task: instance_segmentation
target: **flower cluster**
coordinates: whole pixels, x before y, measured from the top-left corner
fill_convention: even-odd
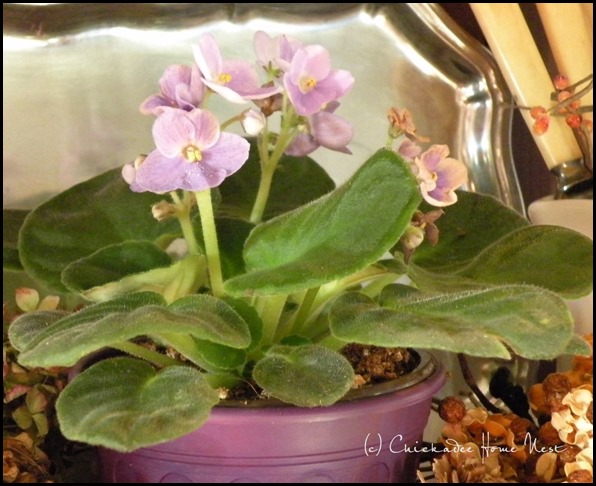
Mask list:
[[[199,191],[219,186],[225,178],[238,170],[248,158],[249,145],[242,137],[221,131],[221,127],[239,120],[248,135],[262,135],[263,143],[273,143],[275,148],[263,162],[266,172],[274,169],[282,153],[294,156],[308,155],[321,146],[341,152],[351,153],[347,146],[354,135],[351,123],[334,113],[340,105],[338,101],[351,90],[354,80],[349,71],[332,69],[329,52],[321,45],[304,45],[299,41],[282,36],[273,39],[263,32],[256,32],[255,37],[256,64],[238,60],[224,60],[213,36],[205,34],[193,49],[196,64],[191,66],[175,65],[168,67],[160,80],[160,92],[147,98],[140,106],[141,113],[157,116],[153,129],[156,150],[124,167],[123,175],[133,191],[163,193],[176,190]],[[427,142],[428,138],[418,136],[410,112],[405,109],[394,109],[389,112],[391,138],[408,137],[400,143],[397,151],[413,164],[424,198],[434,206],[446,206],[456,202],[455,190],[467,182],[467,171],[462,163],[449,157],[449,148],[443,145],[435,145],[423,154],[416,142]],[[244,110],[238,117],[220,124],[215,116],[205,108],[211,94],[218,94],[231,103],[245,104],[253,101],[258,109]],[[281,129],[273,141],[268,122],[270,115],[279,110],[282,118]],[[256,66],[261,66],[266,79],[260,84]],[[257,212],[253,219],[258,221],[260,217]]]

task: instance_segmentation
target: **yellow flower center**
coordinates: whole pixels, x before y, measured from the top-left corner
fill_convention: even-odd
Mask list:
[[[189,145],[182,150],[182,155],[187,161],[192,162],[200,162],[202,159],[202,155],[200,149],[192,145]]]
[[[223,85],[227,84],[231,82],[232,78],[231,74],[227,73],[221,73],[218,78],[218,82]]]
[[[306,93],[310,91],[315,88],[317,84],[317,80],[311,77],[305,77],[300,80],[300,81],[299,85],[302,92]]]

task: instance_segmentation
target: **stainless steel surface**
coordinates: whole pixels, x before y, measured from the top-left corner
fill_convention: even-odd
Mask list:
[[[578,198],[589,199],[593,199],[593,173],[586,166],[583,159],[578,159],[556,166],[550,170],[556,176],[557,184],[555,199]]]
[[[174,63],[192,63],[191,44],[204,32],[214,33],[226,57],[253,59],[252,35],[262,29],[273,35],[284,33],[308,43],[321,43],[331,51],[334,67],[351,70],[357,82],[352,92],[346,97],[338,113],[353,122],[356,133],[350,156],[320,149],[312,155],[341,183],[375,150],[385,144],[387,126],[386,113],[391,106],[405,106],[413,111],[419,132],[432,138],[433,143],[449,143],[453,155],[466,162],[472,176],[468,189],[494,195],[522,213],[523,204],[510,153],[510,111],[500,108],[512,101],[489,56],[474,39],[468,36],[435,4],[78,4],[4,4],[3,84],[4,158],[4,207],[29,208],[77,182],[114,167],[120,166],[152,148],[151,118],[140,115],[137,107],[148,95],[157,91],[157,82],[165,67]],[[222,115],[236,114],[227,107],[220,106]]]

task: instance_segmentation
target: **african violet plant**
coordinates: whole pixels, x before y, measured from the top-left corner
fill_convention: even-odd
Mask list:
[[[329,406],[343,397],[354,383],[354,371],[339,350],[353,342],[380,346],[440,349],[477,356],[507,358],[513,353],[532,359],[549,359],[564,353],[590,352],[574,337],[572,321],[564,300],[587,294],[592,286],[592,242],[564,228],[533,225],[491,197],[454,190],[466,182],[466,170],[442,144],[424,150],[408,110],[390,109],[388,145],[372,155],[346,183],[336,189],[332,180],[308,155],[319,147],[348,153],[353,133],[350,123],[335,113],[354,81],[349,71],[332,69],[328,51],[320,45],[306,45],[282,36],[273,39],[261,32],[254,36],[258,71],[250,62],[223,60],[214,38],[207,33],[194,48],[195,65],[168,67],[160,81],[160,92],[141,103],[141,112],[156,117],[153,127],[155,149],[131,163],[74,186],[33,210],[24,220],[18,239],[19,262],[28,274],[56,292],[81,296],[86,303],[75,311],[53,310],[30,312],[19,317],[10,328],[10,338],[23,366],[70,366],[108,347],[120,355],[99,360],[69,383],[56,402],[61,429],[68,438],[125,451],[173,439],[200,427],[223,392],[244,381],[255,382],[267,395],[301,407]],[[237,104],[255,104],[222,124],[206,106],[215,95]],[[223,130],[239,121],[252,140]],[[393,283],[407,275],[410,285]]]

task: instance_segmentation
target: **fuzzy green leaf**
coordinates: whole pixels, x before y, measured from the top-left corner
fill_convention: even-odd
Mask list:
[[[132,292],[151,291],[161,293],[167,302],[171,302],[182,296],[195,292],[206,279],[206,258],[202,255],[187,255],[187,256],[166,267],[158,267],[144,272],[136,273],[122,277],[121,279],[86,289],[80,289],[73,286],[86,299],[99,302],[118,297]],[[64,271],[70,274],[64,278],[65,283],[72,284],[76,277],[72,279],[71,265]]]
[[[433,246],[425,242],[414,252],[413,261],[419,266],[426,269],[454,271],[467,263],[485,248],[512,231],[529,225],[528,220],[493,197],[476,193],[461,191],[457,191],[458,199],[456,204],[443,208],[444,214],[437,220],[436,225],[440,231],[438,244]],[[434,208],[425,203],[420,208],[426,212]]]
[[[420,287],[437,290],[474,288],[490,285],[524,284],[540,286],[567,298],[576,298],[586,295],[593,289],[593,243],[591,239],[572,230],[556,226],[534,226],[520,227],[486,247],[466,264],[453,271],[440,265],[421,268],[414,264],[410,269],[409,275]]]
[[[309,157],[302,157],[282,156],[274,174],[267,206],[264,213],[264,219],[268,219],[301,206],[335,189],[335,184],[325,170]],[[222,199],[217,211],[221,215],[236,217],[248,220],[258,191],[261,171],[257,146],[253,138],[251,145],[249,158],[240,170],[226,179],[219,187]]]
[[[21,260],[24,267],[31,275],[57,291],[62,292],[68,291],[61,280],[62,271],[71,263],[89,255],[104,247],[129,240],[145,240],[158,243],[162,238],[168,239],[180,231],[175,220],[168,220],[158,224],[151,214],[151,206],[163,199],[163,196],[147,193],[133,193],[122,178],[120,169],[115,169],[74,186],[34,209],[25,219],[19,238],[19,247]]]
[[[346,184],[310,204],[260,225],[253,230],[247,240],[244,255],[248,272],[225,282],[225,289],[233,295],[254,294],[277,294],[297,292],[352,274],[377,261],[399,238],[407,226],[421,199],[415,179],[408,164],[393,152],[381,149],[364,164]]]
[[[156,373],[152,366],[139,360],[127,358],[115,358],[99,362],[75,378],[60,395],[56,404],[58,418],[63,434],[71,440],[102,446],[125,452],[175,439],[200,427],[207,419],[211,409],[218,401],[218,393],[209,386],[198,370],[185,366],[168,367]]]
[[[26,216],[30,212],[27,210],[11,210],[3,209],[3,269],[20,270],[23,268],[19,257],[18,246],[18,235]]]
[[[62,273],[62,281],[72,292],[82,292],[91,288],[119,280],[129,275],[148,271],[152,269],[171,265],[172,261],[169,255],[153,243],[146,241],[127,241],[105,247],[88,256],[75,261],[68,265]]]
[[[351,365],[342,355],[322,346],[312,345],[302,346],[274,346],[268,351],[267,356],[258,362],[253,371],[253,377],[267,394],[297,406],[310,407],[331,405],[345,395],[353,383],[354,375]]]
[[[28,313],[23,317],[9,327],[8,334],[12,345],[17,350],[22,351],[31,347],[34,343],[39,335],[41,334],[54,323],[68,315],[66,312],[57,310],[41,311]]]
[[[400,290],[394,291],[390,285],[381,295],[378,303],[360,293],[348,293],[337,299],[331,307],[329,318],[332,335],[344,341],[383,346],[396,346],[444,350],[484,357],[510,358],[509,348],[518,355],[532,359],[551,359],[563,353],[574,334],[572,317],[564,301],[554,293],[536,287],[513,285],[486,289],[438,295],[434,294],[414,293],[404,296]]]
[[[139,336],[158,335],[162,332],[167,332],[188,335],[236,348],[246,348],[250,343],[250,335],[248,327],[242,318],[222,300],[206,295],[194,295],[180,299],[167,307],[163,306],[163,300],[158,294],[146,293],[128,295],[108,302],[93,305],[57,321],[38,334],[34,339],[29,338],[27,345],[19,356],[19,363],[30,366],[71,366],[83,357],[103,347],[114,345]],[[30,329],[29,319],[34,319],[35,313],[20,316],[11,327],[13,333],[18,334]]]
[[[231,370],[235,370],[246,363],[246,351],[242,349],[237,349],[208,341],[196,338],[192,336],[175,333],[165,333],[163,332],[155,335],[159,341],[164,343],[170,346],[202,369],[214,373],[226,372]]]

